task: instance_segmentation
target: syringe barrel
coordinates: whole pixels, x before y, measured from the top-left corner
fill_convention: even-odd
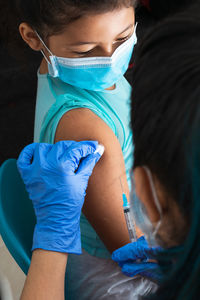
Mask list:
[[[126,222],[129,235],[130,239],[131,242],[135,242],[137,239],[136,231],[135,228],[132,218],[131,219],[130,209],[131,208],[127,207],[125,208],[124,209],[124,213]]]

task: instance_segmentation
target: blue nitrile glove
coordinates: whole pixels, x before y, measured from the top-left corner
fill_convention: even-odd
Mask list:
[[[94,153],[98,146],[98,142],[92,141],[77,142],[71,141],[62,141],[55,144],[35,143],[24,148],[19,157],[17,163],[18,169],[21,175],[33,204],[37,220],[34,232],[32,251],[37,248],[61,252],[81,254],[80,221],[81,210],[83,205],[89,178],[95,165],[101,156],[98,152]]]
[[[161,280],[161,270],[156,262],[148,262],[149,258],[150,260],[155,259],[156,255],[161,251],[162,251],[162,247],[149,247],[147,242],[144,236],[141,236],[136,242],[130,243],[116,250],[112,254],[112,259],[119,264],[122,269],[122,272],[126,275],[132,277],[136,275],[140,275],[142,276],[151,278],[157,281]]]

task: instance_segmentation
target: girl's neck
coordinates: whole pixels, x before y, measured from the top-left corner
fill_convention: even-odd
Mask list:
[[[48,69],[47,64],[44,58],[43,58],[41,63],[40,66],[39,72],[40,74],[44,74],[48,73]]]

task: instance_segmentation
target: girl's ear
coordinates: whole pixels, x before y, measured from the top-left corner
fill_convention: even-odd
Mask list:
[[[43,45],[32,28],[26,23],[21,23],[19,26],[19,31],[22,38],[29,46],[31,48],[36,51],[40,51],[41,50]]]
[[[150,181],[146,171],[143,167],[136,167],[134,171],[135,187],[137,196],[144,205],[146,209],[148,215],[152,223],[153,222],[158,222],[160,219],[160,214],[157,207],[156,207],[152,190],[150,183]],[[162,208],[162,204],[160,202],[161,206]]]

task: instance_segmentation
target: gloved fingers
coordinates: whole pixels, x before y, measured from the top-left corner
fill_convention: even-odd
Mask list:
[[[145,236],[141,236],[136,242],[130,243],[116,250],[112,253],[112,259],[117,262],[124,261],[126,261],[130,259],[132,260],[143,259],[147,258],[144,252],[143,251],[144,248],[148,247],[148,245],[144,237]]]
[[[25,168],[31,165],[35,151],[36,147],[37,147],[38,143],[34,143],[27,145],[21,152],[18,158],[17,163],[18,170],[23,169],[21,168]]]
[[[60,141],[52,145],[52,147],[48,154],[48,158],[47,156],[48,161],[54,163],[52,164],[57,164],[58,162],[62,162],[62,160],[63,156],[65,161],[66,159],[66,155],[68,152],[70,147],[73,147],[71,146],[77,143],[74,141],[67,140],[65,141]]]
[[[35,162],[37,166],[39,164],[41,169],[42,169],[49,164],[49,154],[54,146],[54,144],[42,143],[38,143],[36,146],[34,155],[33,160],[33,165]]]
[[[75,172],[79,166],[80,160],[95,152],[97,148],[98,144],[98,142],[96,141],[83,141],[81,142],[76,142],[76,143],[71,145],[66,154],[66,156],[63,155],[63,157],[62,161],[66,164],[67,168],[71,170],[73,172]]]
[[[97,151],[97,153],[88,155],[87,157],[82,160],[80,164],[76,173],[78,175],[84,176],[88,176],[88,180],[91,175],[96,164],[99,160],[100,160],[101,156]]]
[[[139,275],[151,278],[158,280],[161,276],[161,273],[159,267],[156,263],[147,263],[149,262],[143,263],[134,263],[128,262],[130,263],[125,263],[122,267],[122,273],[126,275],[127,276],[132,277],[138,275]]]

